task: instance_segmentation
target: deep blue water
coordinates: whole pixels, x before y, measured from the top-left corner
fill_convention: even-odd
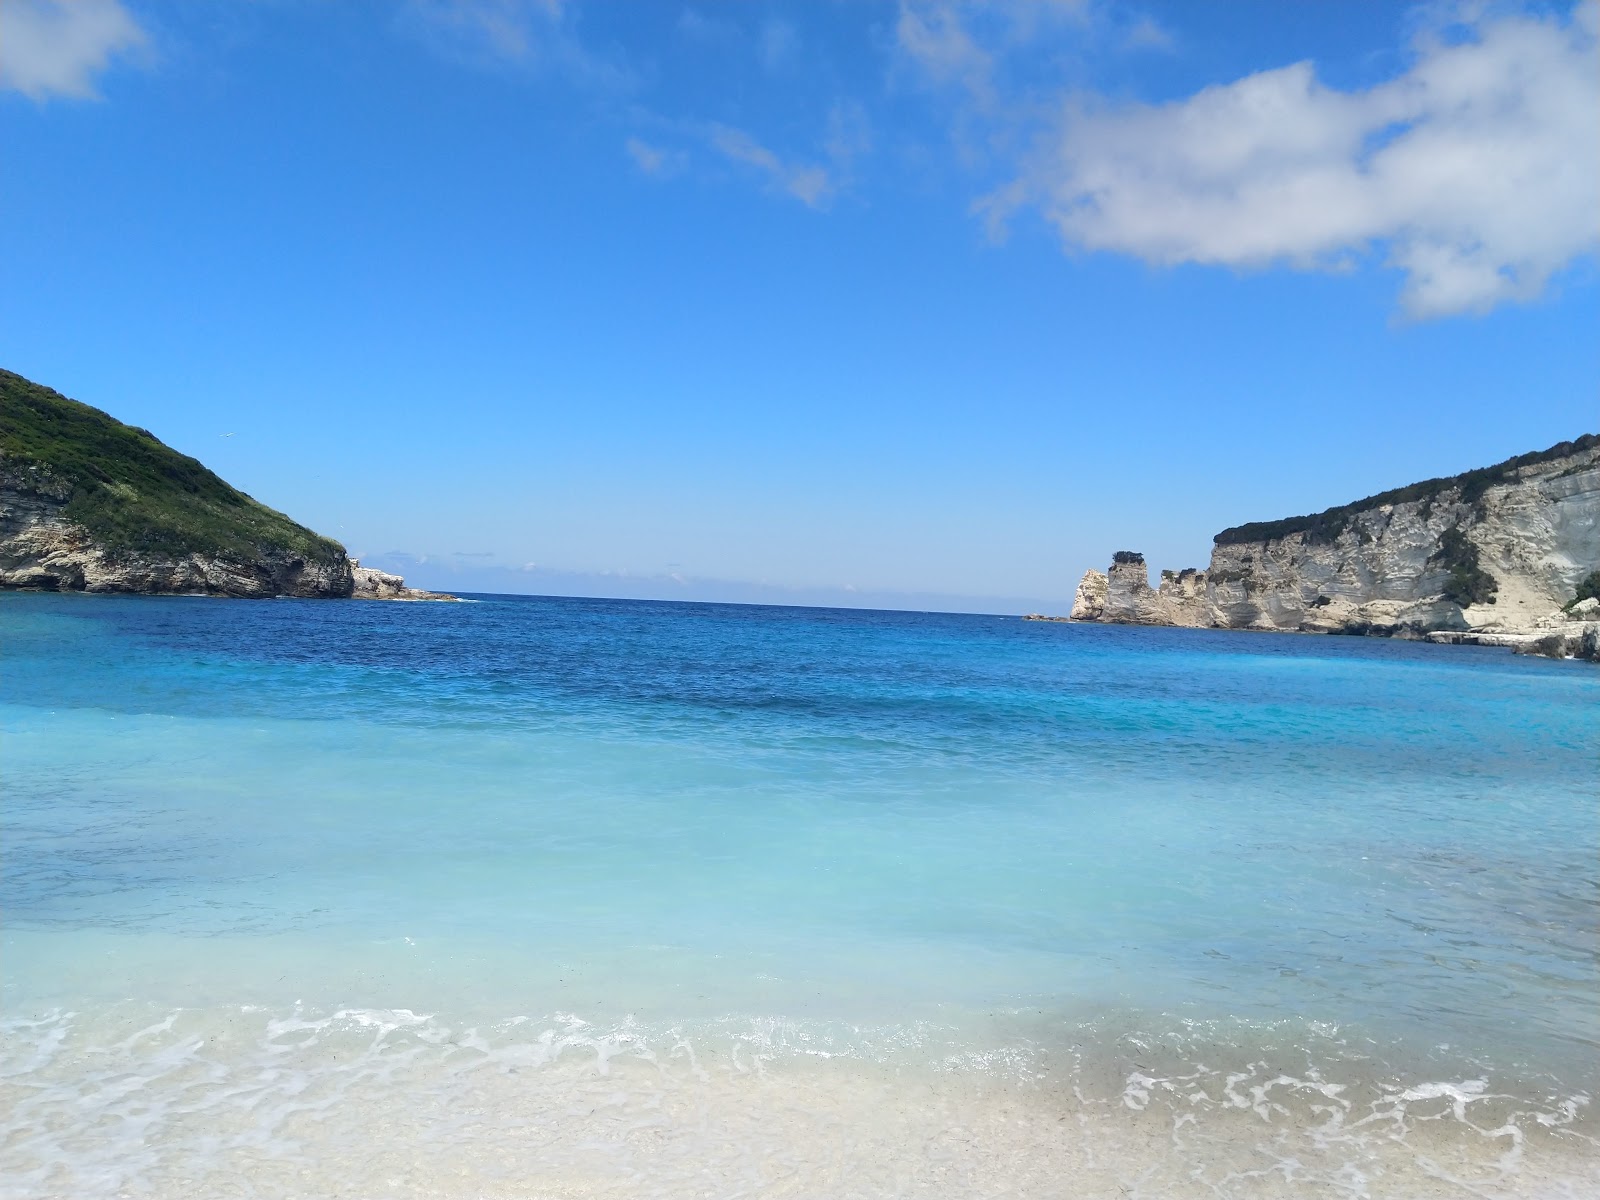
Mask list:
[[[1398,1064],[1408,1053],[1582,1088],[1600,1061],[1595,1003],[1600,873],[1600,670],[1479,650],[1368,640],[1030,623],[1003,617],[487,596],[463,605],[131,598],[0,595],[5,670],[4,999],[10,1015],[119,1004],[389,1009],[673,1023],[778,1018],[841,1028],[941,1027],[948,1047],[1048,1040],[1051,1029],[1240,1021],[1353,1031]]]
[[[531,954],[550,926],[621,938],[629,927],[712,954],[793,943],[849,952],[856,940],[891,953],[898,942],[1037,953],[1066,975],[1090,959],[1108,974],[1139,968],[1236,992],[1235,1007],[1282,1000],[1280,983],[1234,972],[1294,972],[1358,1006],[1403,963],[1396,1008],[1481,989],[1488,1018],[1515,977],[1578,983],[1592,968],[1600,676],[1586,667],[1409,643],[1039,624],[998,617],[504,597],[457,606],[5,596],[12,833],[3,900],[11,928],[110,928],[214,934],[330,928],[350,937],[392,936],[399,920],[501,935]],[[1066,986],[1054,972],[1028,994]]]

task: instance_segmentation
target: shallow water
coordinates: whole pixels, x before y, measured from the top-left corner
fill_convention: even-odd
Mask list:
[[[1360,640],[1052,625],[989,617],[497,597],[455,606],[0,595],[5,670],[4,1034],[0,1039],[0,1195],[1396,1195],[1592,1195],[1600,1185],[1600,1144],[1589,1096],[1600,1068],[1600,829],[1596,801],[1600,672],[1484,651]]]

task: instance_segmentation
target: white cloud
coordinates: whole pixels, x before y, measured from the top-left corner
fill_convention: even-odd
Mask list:
[[[601,90],[626,90],[634,84],[625,66],[587,51],[577,33],[576,8],[566,0],[405,0],[397,16],[397,26],[441,55],[473,66],[506,66],[531,72],[549,71],[580,85]]]
[[[900,54],[932,83],[959,86],[981,107],[990,107],[998,100],[999,82],[1007,57],[1066,35],[1079,39],[1105,23],[1099,5],[1091,0],[900,0],[895,33]]]
[[[754,168],[766,176],[775,186],[813,208],[822,207],[835,191],[835,182],[827,168],[819,165],[786,162],[775,153],[742,130],[720,124],[709,127],[710,144],[727,158]]]
[[[834,198],[850,186],[856,164],[873,149],[872,127],[861,104],[842,98],[831,105],[826,126],[809,157],[791,156],[778,152],[746,130],[721,123],[677,122],[656,121],[656,128],[668,130],[673,136],[693,138],[766,183],[770,189],[785,194],[816,210],[826,209]],[[636,136],[628,137],[623,147],[643,174],[663,178],[686,170],[692,159],[683,149],[670,149]]]
[[[624,148],[639,170],[646,175],[659,178],[674,174],[683,167],[686,157],[682,152],[661,148],[636,137],[630,137],[625,140]]]
[[[791,23],[770,17],[762,26],[759,37],[760,55],[764,66],[769,72],[779,70],[789,65],[796,59],[800,46],[799,34]]]
[[[1202,263],[1252,268],[1278,264],[1326,270],[1378,249],[1405,277],[1401,304],[1416,318],[1475,312],[1539,295],[1554,271],[1600,246],[1600,69],[1596,56],[1600,1],[1584,0],[1567,16],[1477,16],[1419,37],[1410,69],[1366,90],[1342,91],[1321,84],[1309,62],[1263,72],[1167,104],[1110,106],[1091,98],[1075,98],[1043,152],[983,205],[996,221],[1022,206],[1037,206],[1073,247],[1127,253],[1157,264]]]
[[[994,56],[982,46],[968,29],[959,5],[953,2],[931,3],[912,3],[908,1],[901,4],[896,30],[898,45],[935,83],[960,85],[983,105],[993,101]]]
[[[12,88],[38,101],[53,95],[87,98],[96,97],[93,77],[106,68],[114,57],[146,44],[145,34],[117,0],[0,0],[0,88]]]
[[[460,52],[494,57],[515,62],[529,61],[539,55],[551,31],[559,26],[563,13],[563,0],[409,0],[407,17],[418,26],[430,29]]]
[[[1175,40],[1171,33],[1157,21],[1147,15],[1137,18],[1127,31],[1123,43],[1126,48],[1132,50],[1143,50],[1167,52],[1175,49]]]

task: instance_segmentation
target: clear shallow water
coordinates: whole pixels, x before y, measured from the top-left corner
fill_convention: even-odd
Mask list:
[[[744,1194],[1591,1195],[1600,1180],[1590,1094],[1600,1065],[1597,772],[1600,672],[1466,649],[1370,641],[1049,625],[1001,618],[514,598],[464,605],[347,604],[3,595],[5,784],[2,1187],[7,1195],[197,1195],[358,1195]]]

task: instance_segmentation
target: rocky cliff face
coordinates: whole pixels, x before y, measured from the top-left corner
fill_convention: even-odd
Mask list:
[[[1091,569],[1085,573],[1076,590],[1070,616],[1072,620],[1099,621],[1105,619],[1106,606],[1109,594],[1109,584],[1107,575]]]
[[[1162,571],[1158,588],[1151,589],[1147,566],[1142,553],[1118,551],[1108,572],[1088,571],[1079,584],[1071,612],[1071,619],[1111,623],[1195,627],[1206,627],[1214,624],[1205,603],[1205,573],[1194,569]]]
[[[65,514],[74,486],[42,466],[0,458],[0,587],[66,591],[196,594],[242,597],[348,597],[354,585],[350,562],[341,553],[309,557],[281,547],[265,546],[250,555],[182,553],[158,550],[110,549]]]
[[[1578,585],[1600,566],[1600,437],[1594,436],[1449,480],[1435,480],[1310,517],[1236,528],[1219,535],[1206,571],[1163,572],[1158,590],[1151,588],[1142,557],[1121,552],[1107,577],[1091,571],[1084,578],[1072,616],[1083,620],[1238,629],[1363,633],[1510,644],[1554,637],[1581,644],[1590,613],[1573,605]],[[1106,598],[1094,603],[1102,579]]]
[[[311,559],[280,548],[264,547],[249,557],[212,554],[112,551],[97,543],[88,530],[63,515],[73,487],[38,465],[10,463],[0,456],[0,589],[226,596],[246,598],[299,597],[417,601],[459,599],[451,595],[407,587],[401,576],[366,567],[341,555]]]
[[[339,543],[319,535],[233,487],[195,459],[172,449],[150,432],[0,368],[0,589],[211,595],[256,598],[283,596],[324,598],[455,599],[406,587],[401,577],[358,568]]]

